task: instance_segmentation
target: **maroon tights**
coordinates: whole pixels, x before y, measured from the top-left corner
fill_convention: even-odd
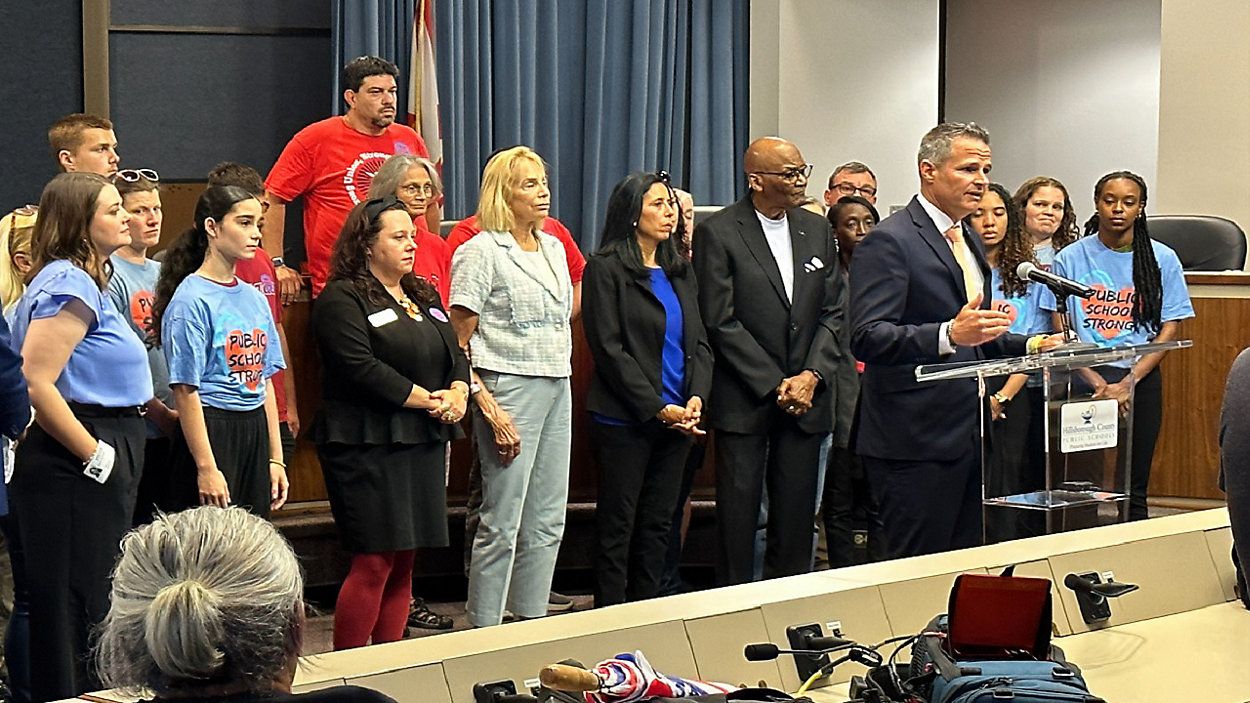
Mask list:
[[[335,650],[364,646],[371,640],[374,644],[400,640],[404,634],[410,601],[415,550],[357,554],[352,557],[350,571],[340,590],[336,604],[333,637]]]

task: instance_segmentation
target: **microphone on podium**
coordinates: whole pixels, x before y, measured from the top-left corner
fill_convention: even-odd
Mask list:
[[[1047,286],[1057,296],[1075,296],[1081,298],[1089,298],[1095,294],[1095,290],[1091,287],[1074,280],[1044,270],[1030,262],[1026,261],[1020,263],[1016,270],[1016,274],[1021,279],[1040,283]]]

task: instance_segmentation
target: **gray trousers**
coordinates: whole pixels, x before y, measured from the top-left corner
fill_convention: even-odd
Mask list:
[[[480,522],[474,539],[469,574],[467,612],[469,621],[476,626],[500,625],[505,607],[522,619],[546,616],[549,594],[565,523],[570,458],[572,411],[571,389],[569,378],[529,377],[479,370],[482,382],[515,423],[521,440],[521,452],[508,467],[500,464],[493,433],[480,412],[474,411],[474,440],[481,465],[482,491]]]

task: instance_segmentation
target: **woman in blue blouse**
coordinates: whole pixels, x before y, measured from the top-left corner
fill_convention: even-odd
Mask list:
[[[596,606],[655,597],[659,589],[672,516],[692,435],[704,433],[699,427],[703,405],[710,386],[712,357],[697,304],[697,288],[691,267],[681,255],[676,236],[678,209],[666,172],[632,174],[618,184],[610,197],[599,252],[588,261],[584,277],[584,328],[596,365],[587,404],[592,416],[599,471],[597,517],[598,538]]]
[[[1171,248],[1150,238],[1146,218],[1147,186],[1141,177],[1125,170],[1103,175],[1094,188],[1096,212],[1085,225],[1086,236],[1057,253],[1052,271],[1095,288],[1094,297],[1070,303],[1074,329],[1081,341],[1105,347],[1175,340],[1179,321],[1194,316],[1179,258]],[[1147,518],[1146,496],[1154,450],[1162,420],[1162,380],[1157,368],[1164,351],[1081,371],[1084,379],[1094,389],[1093,397],[1115,399],[1126,413],[1133,392],[1133,410],[1129,513],[1130,520]],[[1053,312],[1056,307],[1054,296],[1045,290],[1040,307]]]
[[[129,528],[143,459],[146,433],[141,411],[153,392],[145,348],[107,296],[108,256],[129,242],[128,215],[116,188],[100,175],[68,172],[55,177],[44,190],[33,239],[31,276],[13,320],[13,347],[21,350],[36,422],[16,451],[16,464],[10,488],[25,551],[30,600],[30,697],[37,701],[64,699],[101,687],[89,664],[89,631],[108,613],[109,575],[123,535]]]

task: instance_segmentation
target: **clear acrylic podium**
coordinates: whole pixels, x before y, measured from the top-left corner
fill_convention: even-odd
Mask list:
[[[1072,530],[1127,521],[1130,486],[1133,395],[1131,385],[1127,412],[1122,413],[1115,399],[1094,399],[1087,369],[1099,372],[1104,378],[1115,373],[1107,364],[1149,353],[1191,347],[1191,340],[1100,348],[1062,348],[1039,354],[989,361],[923,365],[915,370],[919,382],[967,378],[976,378],[981,400],[983,502],[986,528],[995,527],[996,538],[1012,538]],[[1029,476],[1007,475],[992,460],[993,424],[988,416],[987,379],[1027,372],[1033,385],[1040,381],[1040,401],[1033,411],[1040,414],[1043,438],[1039,470],[1024,472]]]

